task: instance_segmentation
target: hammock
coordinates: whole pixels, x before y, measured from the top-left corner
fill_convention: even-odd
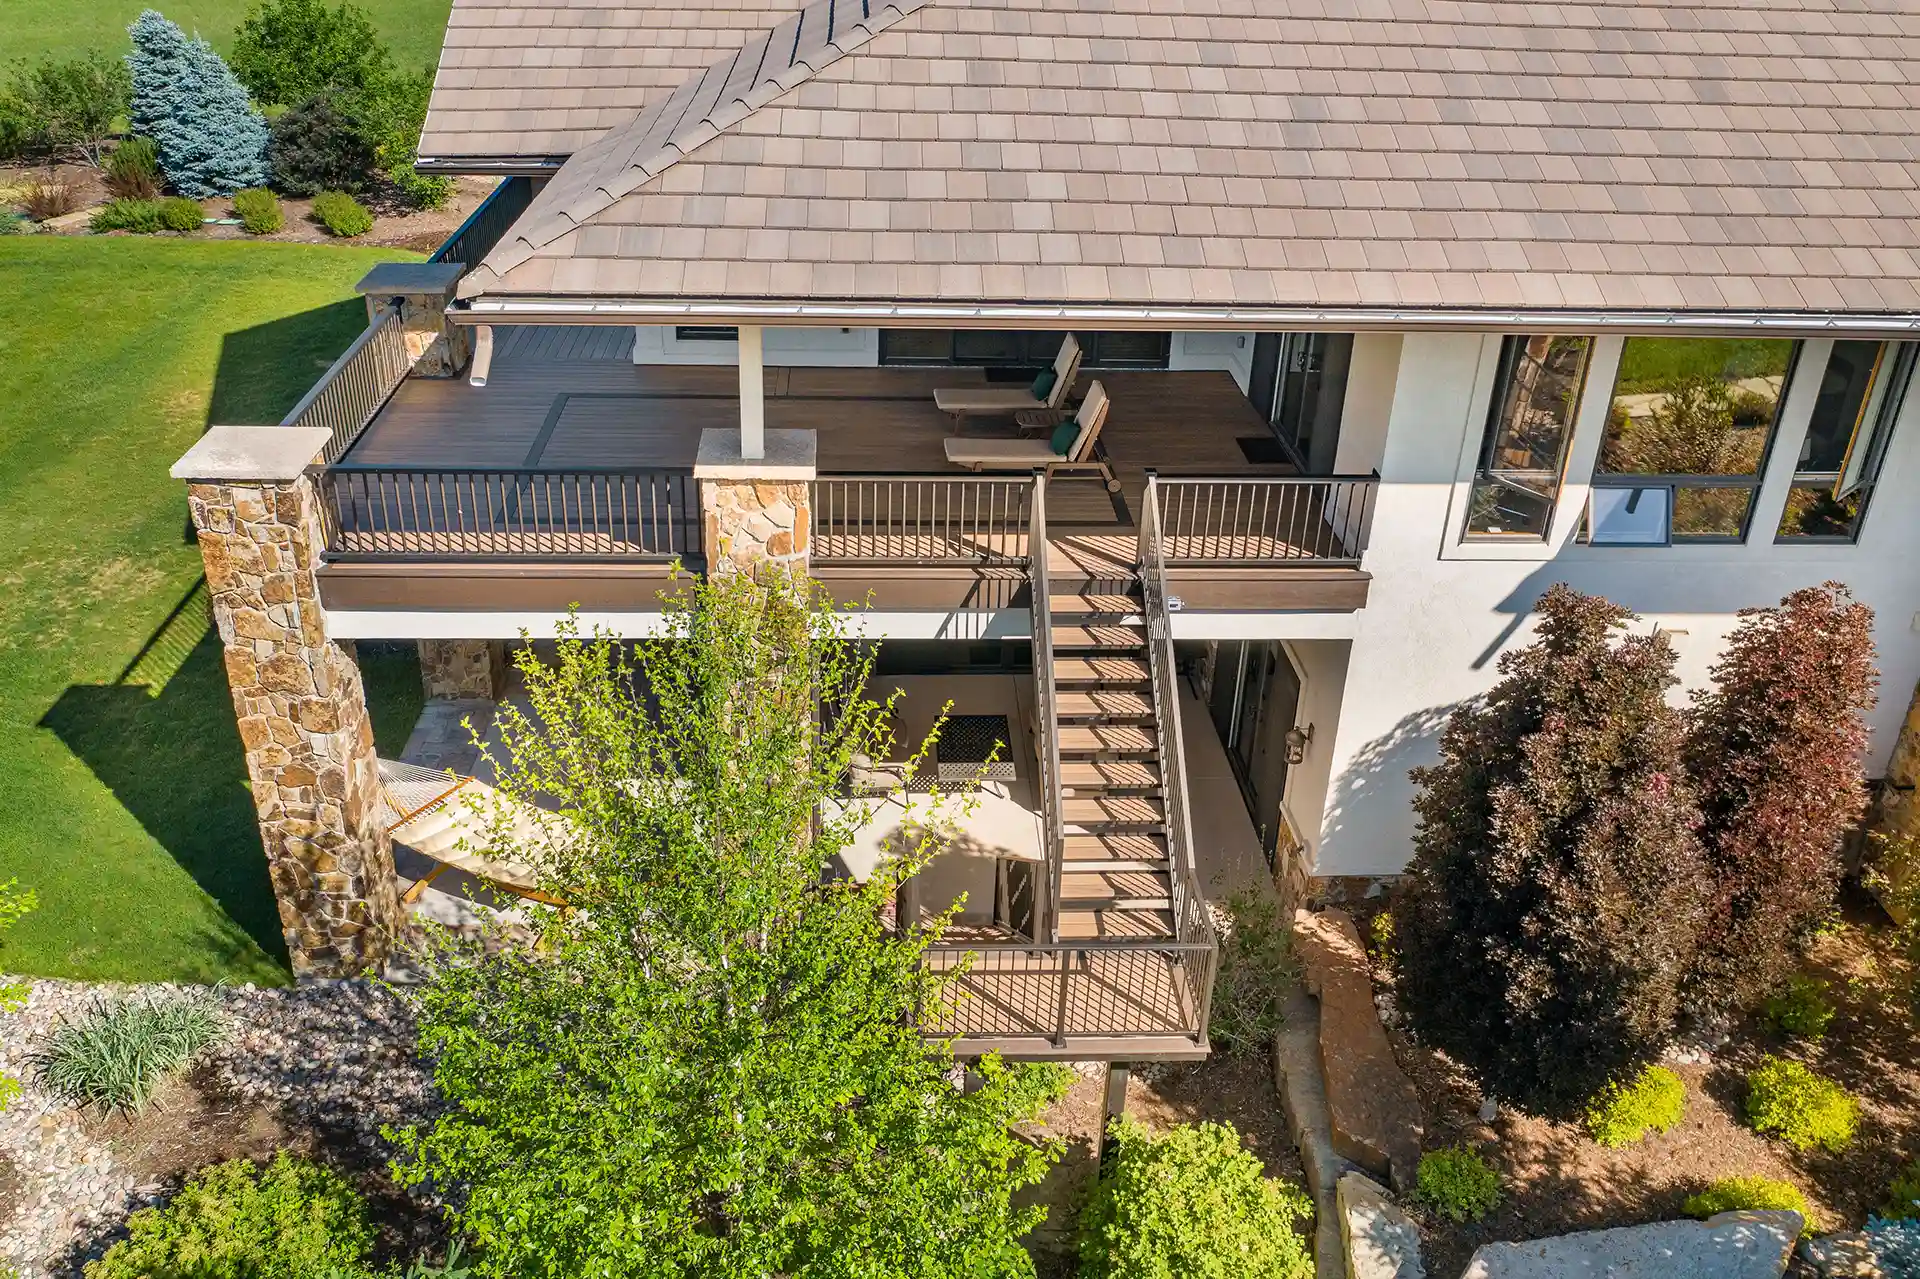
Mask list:
[[[433,869],[409,888],[401,900],[410,906],[435,879],[449,870],[462,871],[516,896],[557,905],[565,903],[539,890],[535,870],[524,863],[481,857],[461,845],[477,843],[487,830],[486,815],[504,806],[512,815],[511,834],[525,841],[566,836],[571,827],[565,818],[509,799],[477,778],[382,758],[378,762],[383,806],[388,830],[392,838],[437,863]]]

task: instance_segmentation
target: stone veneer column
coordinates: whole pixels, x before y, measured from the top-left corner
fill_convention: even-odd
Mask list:
[[[809,573],[811,538],[810,485],[816,473],[816,433],[805,430],[766,430],[764,458],[744,459],[740,451],[740,431],[710,428],[702,432],[695,470],[700,489],[706,562],[708,573],[757,572],[766,565],[780,566],[798,578]]]
[[[497,640],[422,640],[417,641],[425,695],[430,699],[476,699],[497,700],[504,688],[507,665],[505,643]]]
[[[377,762],[360,673],[350,651],[328,639],[315,576],[323,543],[317,495],[305,472],[329,436],[323,428],[215,426],[175,465],[171,474],[188,481],[190,507],[202,554],[271,877],[293,970],[298,977],[351,977],[383,963],[403,917],[389,839],[381,810]]]
[[[377,265],[354,286],[365,298],[370,324],[390,302],[399,301],[405,342],[412,365],[410,376],[429,378],[454,378],[466,368],[473,354],[471,329],[446,322],[447,309],[464,268],[455,263],[416,263],[394,262]]]

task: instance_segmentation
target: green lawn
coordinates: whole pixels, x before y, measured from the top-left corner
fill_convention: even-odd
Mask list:
[[[376,261],[418,256],[392,250],[297,245],[38,236],[0,240],[0,642],[0,873],[38,891],[42,904],[0,943],[0,971],[93,978],[284,981],[283,956],[217,641],[209,631],[199,555],[188,535],[184,487],[166,472],[209,422],[276,422],[364,324],[364,306],[349,288]],[[383,749],[396,752],[418,706],[417,678],[403,655],[370,663]]]
[[[137,0],[0,0],[0,47],[8,58],[70,57],[95,49],[118,55],[128,50],[126,28],[144,8],[154,7],[188,31],[197,31],[225,53],[252,0]],[[399,66],[406,69],[436,66],[452,0],[354,0],[373,15]]]

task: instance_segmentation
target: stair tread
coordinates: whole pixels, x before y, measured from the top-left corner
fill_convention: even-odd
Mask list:
[[[1128,788],[1159,787],[1164,783],[1158,765],[1139,761],[1063,761],[1061,768],[1061,780],[1064,785],[1082,788],[1105,786]]]
[[[1158,750],[1157,732],[1150,726],[1114,724],[1099,725],[1063,725],[1058,728],[1059,742],[1064,759],[1079,753],[1121,752],[1139,755],[1155,755]]]
[[[1151,716],[1153,712],[1152,698],[1147,693],[1127,690],[1105,689],[1061,691],[1056,698],[1056,714],[1063,718],[1098,716]]]
[[[1116,656],[1055,658],[1054,675],[1056,681],[1086,681],[1125,682],[1145,684],[1150,681],[1150,668],[1143,658]]]
[[[1077,618],[1083,615],[1111,615],[1115,617],[1140,617],[1144,612],[1143,596],[1136,592],[1131,593],[1095,590],[1085,592],[1074,590],[1061,591],[1057,586],[1048,597],[1049,610],[1057,617],[1067,616]],[[1066,624],[1081,624],[1077,620]]]
[[[1063,902],[1089,897],[1110,897],[1128,899],[1167,898],[1171,890],[1171,876],[1168,870],[1133,871],[1127,870],[1093,869],[1077,864],[1063,869],[1061,891]]]
[[[1129,911],[1062,910],[1059,915],[1059,929],[1061,937],[1068,940],[1086,940],[1112,938],[1174,937],[1171,910]]]
[[[1077,870],[1101,867],[1107,861],[1166,862],[1168,854],[1165,836],[1155,833],[1130,834],[1068,834],[1063,837],[1063,874],[1068,865]]]
[[[1088,822],[1123,822],[1130,823],[1161,822],[1165,820],[1165,806],[1159,799],[1141,796],[1070,797],[1062,802],[1062,813],[1067,823],[1078,824]]]
[[[1051,640],[1056,651],[1085,649],[1106,650],[1143,650],[1147,644],[1144,624],[1096,622],[1088,625],[1054,625],[1051,630]]]

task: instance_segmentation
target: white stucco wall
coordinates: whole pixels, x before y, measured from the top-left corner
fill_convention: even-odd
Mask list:
[[[1449,708],[1484,691],[1495,680],[1498,655],[1529,641],[1534,601],[1556,581],[1605,596],[1640,613],[1642,626],[1675,630],[1682,689],[1702,685],[1739,608],[1772,604],[1792,590],[1829,579],[1842,581],[1875,610],[1883,694],[1865,767],[1873,775],[1883,768],[1920,667],[1920,501],[1920,393],[1908,394],[1858,544],[1776,545],[1772,540],[1829,346],[1827,339],[1808,341],[1785,405],[1746,545],[1592,549],[1572,541],[1600,440],[1621,338],[1598,338],[1558,513],[1546,544],[1461,544],[1467,484],[1490,399],[1499,338],[1465,333],[1404,336],[1365,568],[1373,575],[1368,603],[1358,618],[1331,756],[1329,788],[1319,828],[1317,873],[1363,875],[1397,873],[1410,854],[1412,788],[1406,770],[1436,759],[1438,730]]]
[[[1342,640],[1286,640],[1285,647],[1302,681],[1295,717],[1296,726],[1313,728],[1300,764],[1289,765],[1283,803],[1289,822],[1311,857],[1319,848],[1322,817],[1334,759],[1334,747],[1348,671],[1350,642]]]
[[[1217,370],[1230,372],[1243,394],[1247,392],[1254,339],[1253,333],[1209,332],[1176,332],[1171,335],[1168,366],[1171,371],[1196,370]]]

